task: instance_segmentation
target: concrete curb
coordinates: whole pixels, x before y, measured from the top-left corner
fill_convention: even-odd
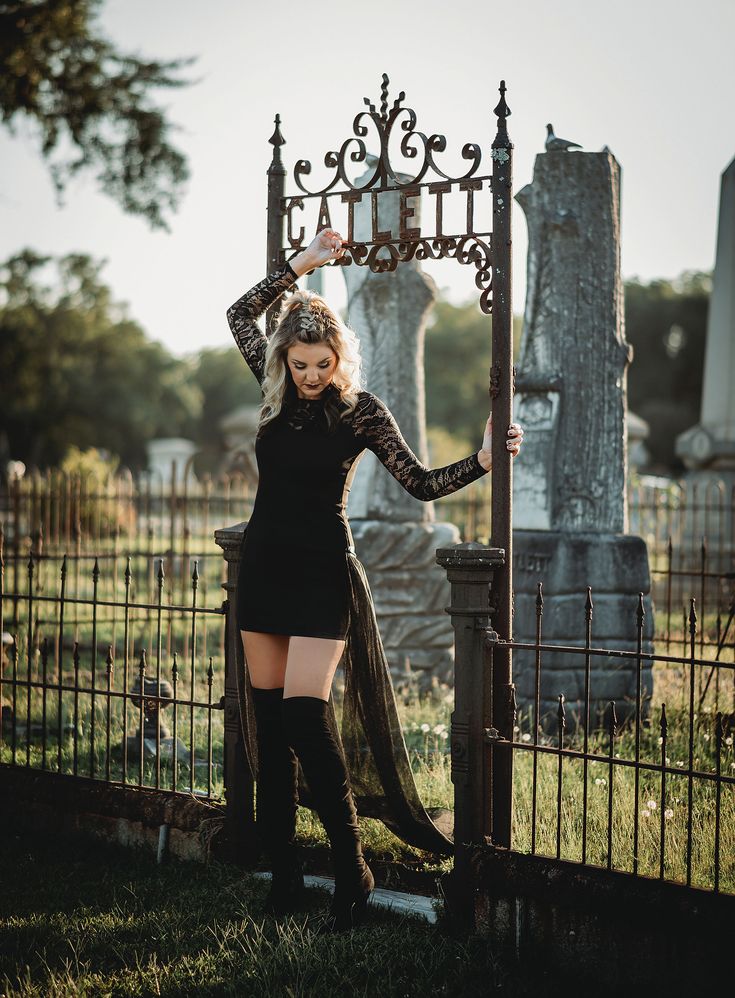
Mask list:
[[[369,906],[392,911],[399,914],[410,914],[418,916],[431,924],[435,924],[437,920],[437,914],[433,907],[433,899],[425,896],[389,890],[376,887],[371,895]],[[304,881],[306,887],[319,887],[334,892],[334,878],[305,874]],[[271,876],[269,872],[256,871],[250,875],[261,879],[270,880]]]

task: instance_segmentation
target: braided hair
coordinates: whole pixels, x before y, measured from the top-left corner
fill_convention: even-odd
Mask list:
[[[324,409],[328,430],[334,432],[340,420],[356,408],[358,393],[361,389],[361,367],[360,344],[356,335],[330,307],[322,296],[311,290],[297,290],[283,301],[274,330],[266,348],[262,402],[258,427],[258,436],[278,416],[283,406],[296,399],[296,390],[287,363],[288,349],[295,344],[324,344],[335,352],[337,360],[331,385],[325,389]]]

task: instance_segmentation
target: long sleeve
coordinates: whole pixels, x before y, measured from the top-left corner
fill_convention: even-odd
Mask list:
[[[390,410],[380,399],[368,392],[362,392],[353,419],[353,429],[357,438],[368,449],[372,451],[386,468],[408,493],[419,500],[428,501],[446,496],[477,480],[487,473],[478,460],[476,453],[442,468],[429,469],[419,461],[405,440]]]
[[[297,276],[288,263],[285,263],[248,291],[227,309],[227,319],[236,343],[239,349],[259,383],[263,381],[265,354],[268,340],[255,321],[295,283]]]

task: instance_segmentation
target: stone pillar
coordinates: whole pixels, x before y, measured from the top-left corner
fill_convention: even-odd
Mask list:
[[[700,422],[677,438],[676,451],[689,468],[717,473],[723,472],[735,481],[735,356],[735,157],[721,175],[720,199],[716,257],[712,292],[708,315],[705,362]]]
[[[256,834],[254,802],[254,777],[246,750],[246,738],[252,749],[255,744],[254,712],[247,695],[247,682],[241,637],[237,625],[234,601],[245,522],[230,527],[215,530],[215,542],[221,547],[227,566],[227,582],[223,584],[226,594],[227,605],[225,647],[224,740],[224,785],[226,805],[226,853],[239,862],[251,865],[258,861],[259,847]]]
[[[433,676],[450,682],[453,671],[452,630],[444,610],[450,596],[447,581],[435,562],[435,550],[457,543],[461,537],[455,525],[434,522],[434,506],[411,497],[368,450],[361,459],[351,488],[348,509],[356,551],[368,574],[386,654],[395,680],[405,676],[407,661],[418,674],[420,688],[427,688]],[[427,464],[424,381],[424,340],[426,319],[437,293],[432,279],[422,272],[417,261],[404,262],[392,273],[377,274],[364,267],[348,267],[343,270],[348,292],[348,322],[360,337],[366,386],[388,405],[410,447],[421,461]],[[399,231],[399,192],[385,192],[378,197],[378,221],[380,230]],[[370,196],[354,207],[354,241],[370,241],[372,228]],[[415,211],[410,224],[420,226],[419,198],[409,200]],[[358,183],[373,174],[376,158],[368,155],[368,170]]]
[[[735,158],[721,175],[720,199],[715,268],[708,317],[700,423],[678,436],[675,450],[689,468],[685,476],[685,511],[681,521],[680,546],[698,552],[703,531],[706,535],[710,558],[709,567],[725,572],[730,568],[735,546],[731,513],[704,515],[697,509],[700,505],[716,507],[722,502],[725,511],[731,510],[731,501],[735,490]]]
[[[526,215],[529,233],[527,297],[515,403],[516,418],[526,427],[527,440],[514,468],[514,567],[515,601],[514,632],[517,641],[534,641],[537,581],[544,581],[543,641],[562,644],[583,644],[586,586],[593,586],[593,644],[634,650],[636,646],[636,613],[639,592],[650,593],[647,551],[641,538],[627,536],[626,370],[631,355],[624,333],[623,285],[620,270],[620,166],[611,153],[550,152],[536,156],[533,182],[515,195]],[[558,694],[564,692],[569,716],[582,711],[582,657],[542,655],[541,711],[555,716]],[[623,699],[635,694],[635,667],[595,658],[592,688],[593,709],[611,699],[618,701],[618,717],[624,716]],[[519,706],[527,708],[533,697],[534,657],[532,652],[515,652],[514,669]],[[651,671],[643,669],[643,684],[651,694]],[[649,600],[646,639],[653,635]]]
[[[477,894],[472,863],[473,847],[481,846],[492,833],[493,805],[510,807],[512,782],[506,781],[504,802],[498,799],[491,773],[487,737],[493,719],[490,715],[491,695],[489,671],[486,667],[486,646],[490,623],[490,589],[496,569],[503,565],[503,550],[469,542],[436,551],[436,562],[445,569],[451,588],[451,600],[446,612],[450,614],[455,637],[457,669],[454,684],[454,709],[451,716],[451,777],[454,787],[454,835],[455,851],[453,869],[442,881],[451,919],[456,925],[471,929],[475,924]],[[512,755],[506,749],[505,758],[512,765]]]

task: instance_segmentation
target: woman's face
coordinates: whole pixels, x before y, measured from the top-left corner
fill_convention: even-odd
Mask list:
[[[338,359],[336,353],[327,343],[309,344],[296,343],[290,346],[287,351],[287,363],[297,390],[298,398],[318,398],[327,386],[331,383]]]

